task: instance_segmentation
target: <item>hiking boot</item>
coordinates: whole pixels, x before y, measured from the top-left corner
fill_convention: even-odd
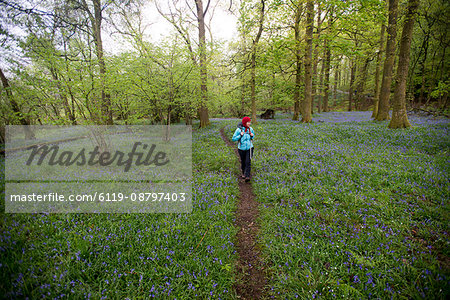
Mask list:
[[[250,181],[250,177],[246,177],[245,180],[245,182],[249,182]]]

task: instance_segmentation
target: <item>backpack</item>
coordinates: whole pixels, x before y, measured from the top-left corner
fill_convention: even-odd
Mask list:
[[[238,126],[237,124],[237,129],[238,127],[241,131],[245,130],[245,128],[242,123],[243,122],[239,122]],[[250,159],[252,159],[254,155],[254,146],[249,149],[250,151]],[[240,139],[238,142],[238,148],[240,145]]]

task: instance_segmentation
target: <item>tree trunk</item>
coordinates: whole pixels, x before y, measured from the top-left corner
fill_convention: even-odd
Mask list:
[[[448,92],[445,92],[443,96],[439,97],[441,98],[441,102],[440,109],[443,110],[447,108],[448,98]]]
[[[382,24],[381,29],[380,42],[379,49],[377,55],[376,65],[375,78],[375,82],[374,101],[374,105],[372,115],[371,117],[374,118],[377,116],[378,112],[378,101],[380,93],[380,83],[379,85],[380,74],[381,64],[382,54],[384,51],[384,39],[386,28],[385,24]]]
[[[412,36],[415,18],[415,15],[419,5],[419,0],[408,0],[408,6],[400,44],[399,61],[397,71],[396,83],[394,92],[393,105],[393,111],[392,118],[389,124],[389,128],[406,128],[411,126],[408,120],[406,112],[406,103],[405,99],[406,93],[406,86],[410,57],[410,52]]]
[[[334,81],[334,102],[333,106],[335,106],[337,102],[337,90],[339,79],[339,64],[337,64],[335,68]]]
[[[191,104],[189,103],[185,103],[184,106],[185,116],[184,114],[185,121],[185,125],[192,125],[192,121],[191,108]]]
[[[251,76],[250,80],[251,92],[251,119],[253,124],[257,124],[256,107],[256,51],[252,52],[251,59]]]
[[[440,70],[440,78],[443,78],[443,74],[445,69],[444,67],[446,64],[446,51],[447,47],[443,46],[442,49],[442,53],[439,70]],[[443,44],[443,42],[440,43]],[[437,73],[437,70],[436,71]]]
[[[397,22],[398,0],[389,0],[389,18],[387,32],[387,36],[386,55],[384,65],[382,83],[380,93],[378,111],[376,118],[377,121],[389,120],[389,110],[390,108],[389,101],[392,79],[392,73],[394,64],[396,44],[396,36],[397,32],[396,28]]]
[[[253,124],[257,124],[256,107],[256,90],[255,92],[256,84],[256,58],[257,46],[263,30],[264,13],[265,5],[265,0],[261,0],[261,5],[259,22],[259,26],[257,34],[254,40],[252,45],[251,66],[251,101],[252,115],[251,119]]]
[[[59,97],[63,105],[65,113],[65,115],[68,119],[68,120],[71,124],[76,125],[76,120],[74,115],[69,104],[68,98],[61,85],[61,83],[58,77],[57,72],[55,68],[50,68],[50,72],[52,75],[52,77],[55,82],[59,92]]]
[[[77,122],[75,112],[75,98],[69,85],[68,91],[71,98],[71,105],[72,109],[71,110],[72,114],[71,114],[70,118],[72,125],[77,125]],[[71,80],[70,78],[69,81]]]
[[[432,67],[431,65],[432,75],[430,79],[429,77],[429,82],[428,87],[429,85],[428,93],[427,102],[430,101],[432,92],[434,91],[438,84],[438,79],[437,81],[439,70],[440,72],[439,67],[440,62],[436,59],[436,55],[439,49],[435,49],[433,52],[433,54],[431,59]],[[434,69],[434,73],[433,71]]]
[[[421,61],[421,86],[418,104],[419,108],[422,104],[425,104],[425,97],[426,77],[426,62],[428,54],[429,42],[429,34],[424,37],[423,45],[424,53],[423,57]]]
[[[273,110],[275,106],[274,98],[274,94],[276,86],[276,74],[274,70],[272,73],[272,81],[270,93],[270,97],[269,95],[271,101],[270,102],[270,106]]]
[[[319,78],[319,84],[317,89],[318,93],[318,103],[317,107],[318,109],[318,113],[321,113],[322,111],[322,106],[323,88],[323,82],[325,69],[325,65],[323,59],[322,61],[321,72]]]
[[[92,0],[94,9],[94,16],[95,17],[91,18],[93,30],[94,38],[99,66],[99,71],[101,83],[101,103],[96,107],[101,110],[96,113],[96,119],[95,121],[99,124],[103,124],[112,125],[113,123],[111,107],[111,102],[110,95],[105,92],[105,86],[106,68],[103,56],[103,49],[101,33],[102,11],[100,0]]]
[[[296,67],[295,83],[294,98],[294,112],[293,119],[294,121],[299,120],[299,113],[303,115],[303,111],[300,112],[301,108],[300,101],[300,95],[301,73],[301,54],[300,27],[300,23],[302,11],[302,3],[299,1],[297,4],[297,8],[295,16],[294,33],[295,33]]]
[[[307,0],[307,18],[306,37],[305,60],[305,95],[303,105],[303,109],[302,118],[301,122],[306,123],[312,122],[311,112],[312,100],[312,57],[313,35],[314,6],[314,0]]]
[[[11,108],[14,113],[18,118],[21,125],[24,125],[25,139],[35,139],[35,136],[29,125],[30,125],[30,123],[25,117],[22,113],[19,107],[12,94],[8,79],[6,77],[3,72],[1,68],[0,69],[0,78],[4,89],[5,89],[7,98],[10,102]]]
[[[331,52],[330,49],[327,49],[325,64],[324,84],[323,109],[324,113],[329,111],[329,104],[328,106],[329,99],[330,73],[331,56]]]
[[[340,56],[339,60],[338,69],[338,86],[342,86],[342,71],[340,67],[341,65],[342,58]]]
[[[238,114],[238,115],[241,119],[245,114],[245,82],[244,75],[242,79],[241,97],[241,108],[239,113]]]
[[[350,64],[352,65],[351,67],[350,82],[348,96],[348,111],[352,111],[352,105],[354,89],[354,85],[356,69],[356,61],[354,61]]]
[[[203,10],[203,5],[202,0],[195,0],[197,11],[197,15],[199,35],[199,48],[200,52],[199,59],[200,74],[201,84],[200,83],[201,94],[200,107],[199,105],[198,113],[200,120],[200,128],[208,126],[210,124],[207,104],[208,100],[207,91],[207,76],[206,53],[206,44],[205,29],[204,14],[207,12]]]
[[[319,42],[317,42],[315,46],[314,45],[313,66],[313,71],[312,92],[312,98],[311,113],[313,114],[314,101],[317,95],[319,94],[318,91],[320,88],[320,84],[318,84],[318,75],[319,53]],[[318,17],[317,22],[316,41],[320,40],[321,30],[322,21],[321,16],[321,9],[320,5],[318,5],[318,9],[317,16]],[[320,102],[319,97],[317,97],[319,102],[318,105],[318,111],[320,114]]]
[[[71,105],[69,104],[67,94],[65,97],[67,102],[67,106],[68,106],[67,110],[69,113],[69,119],[72,125],[77,125],[77,123],[75,111],[75,99],[72,92],[70,84],[72,80],[69,75],[67,87],[68,89],[68,93],[71,98]],[[69,73],[69,67],[68,58],[66,54],[65,57],[65,65],[67,73]],[[68,41],[64,40],[64,53],[67,53],[67,42]]]
[[[357,90],[357,94],[355,106],[357,110],[361,110],[362,108],[362,104],[365,98],[364,95],[364,89],[367,77],[368,70],[368,66],[371,59],[371,58],[368,54],[363,65],[361,69],[358,84],[356,90]]]
[[[328,105],[329,97],[330,74],[331,58],[331,51],[328,38],[325,41],[325,52],[326,50],[324,66],[325,70],[324,77],[324,83],[323,87],[324,91],[323,102],[323,111],[328,113],[329,109]],[[330,32],[330,27],[333,22],[333,18],[331,16],[328,23],[328,28],[329,26],[328,32]]]

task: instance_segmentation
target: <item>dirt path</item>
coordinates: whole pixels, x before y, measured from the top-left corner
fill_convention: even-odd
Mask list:
[[[260,255],[261,253],[259,245],[257,243],[257,236],[259,231],[259,227],[257,223],[257,219],[259,214],[258,207],[258,203],[256,202],[251,183],[247,183],[239,176],[240,199],[237,207],[235,224],[239,229],[237,236],[237,250],[239,258],[237,263],[238,281],[235,286],[236,293],[240,299],[265,299],[267,294],[264,289],[267,283],[265,268]],[[221,128],[220,131],[222,138],[228,146],[234,149],[236,155],[239,157],[236,145],[228,139],[224,132],[224,128]]]

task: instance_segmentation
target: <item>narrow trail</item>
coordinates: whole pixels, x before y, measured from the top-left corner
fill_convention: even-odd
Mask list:
[[[235,224],[239,229],[237,236],[237,244],[238,260],[237,264],[238,280],[234,287],[239,299],[263,299],[267,297],[267,293],[264,289],[267,283],[265,267],[261,258],[261,252],[257,240],[257,236],[259,231],[259,227],[257,223],[257,219],[259,215],[258,204],[255,199],[251,183],[246,183],[238,174],[239,182],[240,197],[237,207]],[[237,148],[228,138],[224,132],[224,126],[220,130],[221,136],[225,143],[234,150],[239,159]]]

